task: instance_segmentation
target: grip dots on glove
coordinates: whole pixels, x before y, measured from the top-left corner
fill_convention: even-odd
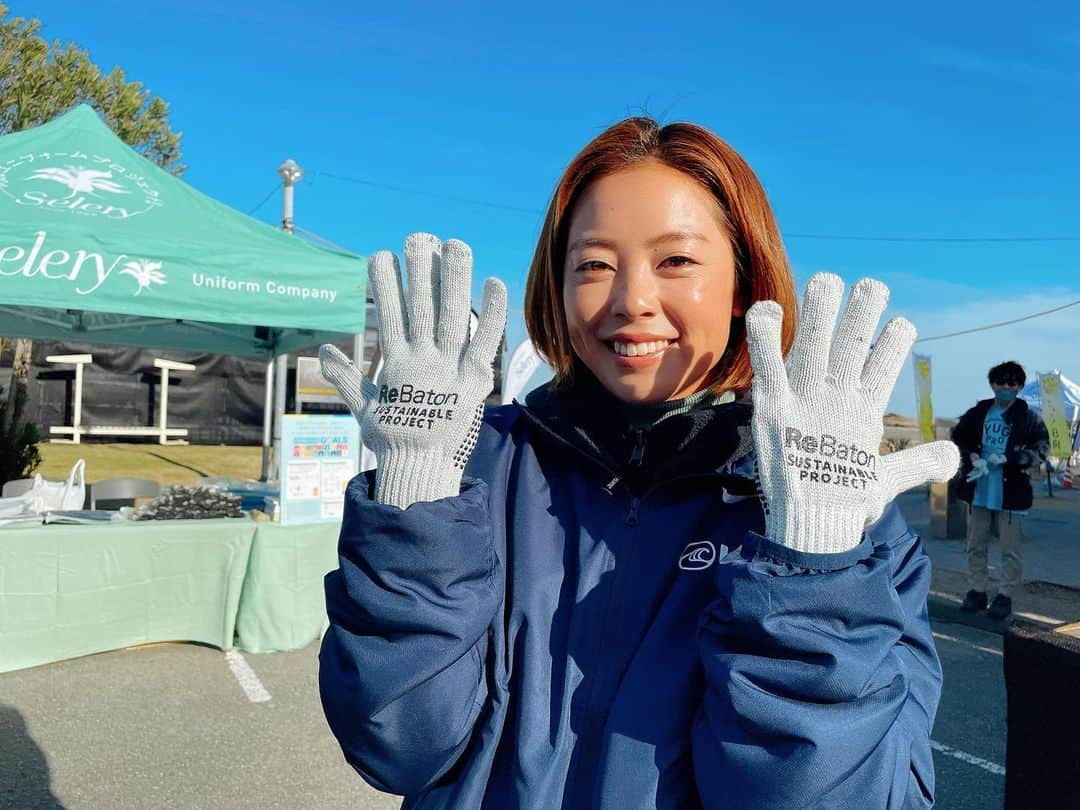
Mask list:
[[[460,470],[463,470],[476,445],[481,427],[483,419],[484,406],[481,404],[476,407],[473,420],[462,444],[456,452],[453,458],[454,467]]]

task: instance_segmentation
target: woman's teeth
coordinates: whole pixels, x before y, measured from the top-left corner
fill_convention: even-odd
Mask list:
[[[626,343],[613,340],[612,345],[615,353],[624,356],[631,357],[648,355],[657,353],[665,348],[669,345],[670,341],[666,340],[657,341],[642,343]]]

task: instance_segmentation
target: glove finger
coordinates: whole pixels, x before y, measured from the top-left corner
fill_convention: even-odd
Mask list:
[[[788,391],[788,379],[783,360],[781,337],[781,330],[783,319],[783,309],[776,301],[764,300],[755,303],[746,314],[747,341],[750,360],[754,375],[753,386],[755,391],[767,396],[783,394]]]
[[[409,287],[407,302],[409,340],[414,343],[433,343],[435,336],[436,303],[440,298],[440,283],[442,246],[440,240],[433,235],[425,233],[413,233],[406,238],[405,251]]]
[[[324,378],[333,384],[356,418],[361,420],[369,402],[377,396],[377,387],[360,372],[339,349],[331,344],[323,344],[319,350],[320,369]]]
[[[396,256],[388,251],[379,251],[369,261],[369,276],[371,292],[375,305],[379,323],[378,334],[380,346],[384,356],[392,356],[393,348],[404,343],[407,318],[399,264]]]
[[[788,361],[788,368],[792,389],[799,394],[807,394],[824,380],[830,346],[845,284],[840,277],[829,273],[816,273],[809,281],[805,289],[797,334]]]
[[[468,245],[459,240],[453,239],[443,244],[440,306],[436,339],[443,352],[459,359],[467,336],[470,312],[470,294],[472,263],[472,252]]]
[[[853,387],[859,382],[876,329],[889,298],[889,290],[884,284],[874,279],[863,278],[852,287],[836,338],[833,342],[829,360],[829,373],[842,389]]]
[[[486,372],[490,369],[505,328],[507,300],[507,291],[504,283],[496,278],[487,278],[484,288],[482,306],[477,326],[469,344],[465,359],[467,363]]]
[[[943,440],[923,444],[882,457],[884,498],[886,503],[893,500],[898,494],[931,481],[938,482],[946,482],[954,476],[959,466],[960,457],[958,448],[952,442]]]
[[[900,317],[892,319],[887,323],[872,350],[861,377],[862,384],[879,407],[884,408],[887,404],[908,354],[916,336],[916,329],[907,319]]]

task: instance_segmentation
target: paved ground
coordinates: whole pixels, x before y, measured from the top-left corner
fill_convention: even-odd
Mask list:
[[[299,652],[245,657],[272,698],[268,702],[250,703],[219,650],[190,644],[163,644],[113,652],[0,675],[0,807],[21,810],[43,808],[106,808],[118,810],[149,808],[258,808],[384,810],[399,807],[399,800],[369,789],[344,760],[323,719],[317,696],[316,667],[317,643]]]
[[[127,808],[257,808],[387,810],[399,807],[399,799],[370,790],[343,761],[323,719],[316,695],[316,643],[299,652],[244,657],[271,696],[268,702],[250,703],[219,650],[188,644],[163,644],[103,654],[0,676],[0,807],[21,810]],[[1001,662],[1001,637],[969,626],[934,621],[935,637],[943,664],[946,685],[933,734],[940,809],[1001,807],[1004,785],[1005,706]]]
[[[937,785],[937,810],[990,810],[1003,807],[1006,728],[1001,636],[965,625],[933,620],[932,625],[944,675],[943,693],[932,735]]]
[[[1053,497],[1047,497],[1045,483],[1036,486],[1036,500],[1024,525],[1024,591],[1014,595],[1014,615],[1050,627],[1080,620],[1080,490],[1063,490],[1055,488]],[[921,534],[934,564],[934,575],[930,603],[932,615],[998,633],[1003,632],[1004,624],[990,620],[983,615],[964,614],[957,609],[967,589],[965,542],[959,539],[947,540],[931,536],[928,502],[926,494],[912,492],[897,499],[910,525]],[[991,597],[1000,564],[1000,549],[995,539],[991,546]]]
[[[399,799],[374,792],[345,764],[325,724],[316,694],[316,643],[299,652],[245,657],[272,698],[266,702],[250,703],[220,650],[188,644],[165,644],[126,650],[0,675],[0,808],[230,808],[348,808],[358,810],[388,810],[399,806]],[[939,809],[1000,808],[1004,788],[1005,704],[1001,651],[1002,624],[957,610],[966,587],[961,541],[926,539],[936,566],[930,613],[945,673],[945,686],[934,734]],[[1039,499],[1029,521],[1025,546],[1029,581],[1016,603],[1020,613],[1049,625],[1080,620],[1080,492]],[[902,507],[915,528],[928,535],[926,497],[915,494],[904,497]]]

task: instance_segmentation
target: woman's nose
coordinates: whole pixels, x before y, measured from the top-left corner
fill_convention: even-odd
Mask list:
[[[650,267],[628,268],[617,273],[611,294],[611,310],[614,315],[630,318],[635,318],[655,314],[658,309],[658,290],[655,278]]]

